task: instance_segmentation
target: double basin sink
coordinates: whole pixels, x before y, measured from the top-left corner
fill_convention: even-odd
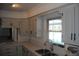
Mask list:
[[[38,52],[37,53],[43,56],[59,56],[56,54],[51,52],[50,50],[46,49],[39,49],[34,51]]]

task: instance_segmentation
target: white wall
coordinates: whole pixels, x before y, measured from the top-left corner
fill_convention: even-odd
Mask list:
[[[18,11],[12,11],[0,10],[0,17],[4,17],[13,18],[27,18],[28,16],[26,11],[22,12]]]
[[[45,4],[40,4],[32,8],[28,11],[28,15],[29,17],[42,13],[52,9],[54,9],[61,6],[67,4],[65,3],[56,3],[58,4],[54,3],[43,3]]]

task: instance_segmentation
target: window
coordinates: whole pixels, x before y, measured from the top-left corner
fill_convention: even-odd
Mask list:
[[[48,23],[49,27],[48,25],[48,30],[49,34],[48,32],[49,36],[49,42],[53,42],[52,43],[64,45],[64,43],[62,41],[62,20],[60,19],[52,19],[54,20],[49,20]]]

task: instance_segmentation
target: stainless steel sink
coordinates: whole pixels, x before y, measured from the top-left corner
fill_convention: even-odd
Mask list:
[[[57,54],[53,53],[51,53],[51,51],[47,49],[40,49],[36,50],[37,53],[43,56],[57,56]]]

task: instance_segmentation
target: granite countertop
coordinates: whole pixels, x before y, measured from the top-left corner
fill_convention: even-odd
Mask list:
[[[37,56],[43,56],[41,55],[35,51],[41,49],[46,49],[51,50],[49,48],[44,46],[45,45],[40,45],[30,42],[25,42],[24,44],[23,42],[23,47],[27,49],[33,53]],[[51,53],[54,53],[52,50]],[[57,55],[58,55],[58,54],[57,53]]]
[[[33,53],[38,56],[42,56],[36,52],[34,51],[36,50],[44,48],[41,46],[39,46],[33,43],[29,42],[25,42],[24,44],[23,42],[23,47],[27,48],[27,49]]]

